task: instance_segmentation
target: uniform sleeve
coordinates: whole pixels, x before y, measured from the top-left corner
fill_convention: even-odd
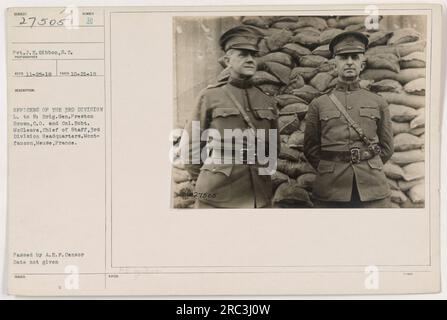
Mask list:
[[[394,142],[391,118],[388,104],[385,99],[381,99],[380,107],[381,117],[379,121],[378,128],[378,132],[379,144],[382,151],[381,158],[384,164],[390,159],[394,152]]]
[[[318,108],[314,99],[309,106],[309,108],[305,118],[306,123],[304,137],[304,154],[307,159],[312,166],[317,169],[319,162],[320,158],[321,142],[321,134]]]
[[[209,126],[207,104],[205,89],[200,93],[196,103],[191,111],[188,121],[184,129],[180,145],[181,147],[181,156],[186,169],[193,179],[197,179],[203,162],[201,158],[201,152],[207,141],[201,141],[200,136],[201,138],[202,132]],[[200,131],[194,132],[193,134],[193,129],[197,128],[200,124]],[[194,138],[198,136],[198,140]]]
[[[277,146],[277,157],[279,157],[281,146],[281,139],[279,131],[279,110],[277,101],[275,99],[274,110],[276,118],[275,119],[273,122],[273,129],[276,129],[277,141],[276,140]]]

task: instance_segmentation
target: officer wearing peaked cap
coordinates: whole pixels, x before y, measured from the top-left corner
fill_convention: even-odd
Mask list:
[[[366,65],[364,54],[368,45],[368,38],[360,32],[344,32],[333,38],[329,46],[330,50],[334,56],[338,73],[338,81],[334,90],[313,100],[309,106],[309,110],[306,116],[306,125],[304,141],[304,153],[308,160],[317,170],[317,175],[313,187],[313,196],[317,207],[360,207],[377,208],[390,206],[390,188],[383,170],[384,163],[388,162],[394,151],[392,126],[387,102],[380,96],[361,88],[359,84],[359,75]]]
[[[186,167],[192,177],[197,179],[195,187],[196,208],[259,208],[271,206],[272,194],[271,175],[260,174],[259,168],[263,165],[258,162],[257,147],[258,139],[254,144],[233,139],[225,139],[225,130],[229,129],[253,132],[260,129],[265,129],[265,139],[261,141],[268,150],[269,143],[268,129],[277,129],[277,112],[275,100],[253,85],[251,78],[256,73],[257,63],[255,59],[261,34],[254,28],[247,26],[239,26],[226,31],[221,37],[219,43],[225,53],[224,60],[230,71],[229,79],[207,87],[199,94],[198,101],[185,128],[189,141],[187,145],[190,157]],[[192,123],[199,121],[201,133],[214,129],[219,133],[221,140],[212,139],[199,145],[192,143]],[[193,158],[203,154],[204,150],[208,158],[199,162],[194,163]],[[279,146],[279,134],[274,142],[275,147]]]

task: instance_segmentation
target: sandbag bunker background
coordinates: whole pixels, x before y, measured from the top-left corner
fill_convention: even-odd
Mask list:
[[[281,137],[281,150],[278,161],[277,171],[272,177],[275,191],[273,201],[274,207],[312,207],[311,190],[316,173],[303,155],[304,119],[310,102],[315,98],[331,90],[337,82],[337,72],[328,45],[332,38],[344,31],[361,31],[369,37],[370,44],[366,54],[367,66],[361,75],[361,86],[382,96],[388,101],[393,125],[395,152],[390,161],[385,164],[384,170],[392,190],[391,200],[394,208],[424,208],[425,197],[424,182],[424,169],[426,58],[426,37],[425,32],[426,20],[424,16],[381,16],[378,30],[365,29],[365,16],[288,17],[248,16],[234,18],[232,25],[244,24],[257,27],[264,36],[260,43],[260,59],[254,81],[265,93],[275,97],[280,107],[279,130]],[[176,159],[173,170],[173,207],[178,208],[192,208],[194,201],[194,185],[180,161]],[[206,37],[205,42],[217,42],[217,36],[220,32],[204,26],[203,20],[189,20],[181,23],[196,23],[200,32],[194,32],[194,37]],[[212,83],[225,77],[228,72],[220,57],[223,53],[217,49],[215,54],[206,60],[221,63],[220,73],[207,80]],[[179,114],[188,114],[187,110],[177,110]],[[177,32],[176,37],[186,36],[181,32]],[[181,94],[177,98],[180,103]]]

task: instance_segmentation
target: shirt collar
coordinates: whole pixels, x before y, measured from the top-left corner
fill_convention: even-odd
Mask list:
[[[352,82],[345,82],[339,79],[336,85],[336,89],[340,91],[354,91],[360,89],[360,80],[358,79]]]

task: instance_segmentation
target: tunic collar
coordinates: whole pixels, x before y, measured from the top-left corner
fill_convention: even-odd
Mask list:
[[[352,82],[345,82],[339,79],[336,85],[336,89],[340,91],[354,91],[360,89],[360,80],[358,79]]]
[[[241,89],[245,89],[253,87],[253,83],[252,78],[244,79],[232,78],[231,75],[227,83],[231,83],[230,84]]]

